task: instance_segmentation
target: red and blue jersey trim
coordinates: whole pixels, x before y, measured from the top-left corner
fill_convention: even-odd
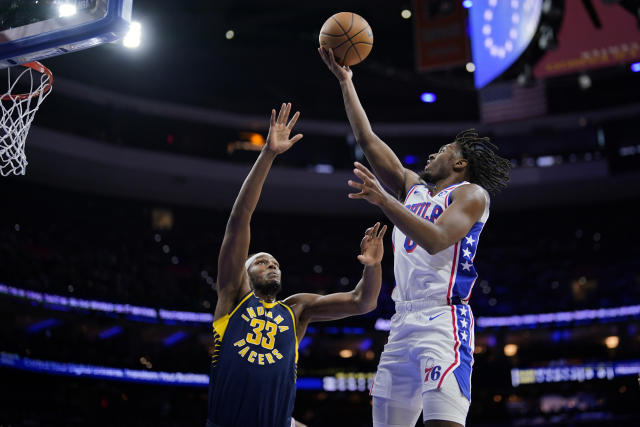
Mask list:
[[[477,250],[478,243],[480,235],[484,226],[484,222],[476,222],[472,227],[465,237],[455,244],[454,249],[452,268],[447,295],[447,300],[450,304],[456,297],[465,302],[469,301],[473,287],[478,276],[477,272],[473,263]]]

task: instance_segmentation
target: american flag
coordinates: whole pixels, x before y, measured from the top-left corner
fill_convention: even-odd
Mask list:
[[[492,84],[482,89],[479,96],[481,116],[484,123],[493,123],[523,119],[545,115],[547,112],[547,106],[544,80],[536,80],[532,87],[523,87],[516,82],[504,82]]]

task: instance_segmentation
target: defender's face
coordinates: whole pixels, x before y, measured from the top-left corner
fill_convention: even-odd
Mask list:
[[[281,284],[281,272],[279,263],[274,257],[268,254],[261,254],[251,264],[248,269],[248,273],[251,280],[255,287],[267,286],[271,286],[275,285],[279,287]]]

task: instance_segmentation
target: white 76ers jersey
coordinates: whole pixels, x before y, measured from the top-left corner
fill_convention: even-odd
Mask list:
[[[451,246],[433,255],[408,238],[402,231],[394,227],[392,238],[394,250],[394,269],[396,286],[392,294],[393,301],[429,300],[444,305],[468,302],[477,274],[473,263],[481,231],[489,215],[489,201],[487,195],[487,202],[480,220],[473,225],[465,237]],[[426,185],[416,183],[407,194],[404,204],[412,213],[433,223],[451,205],[451,195],[457,187],[469,183],[465,181],[447,187],[432,197]]]

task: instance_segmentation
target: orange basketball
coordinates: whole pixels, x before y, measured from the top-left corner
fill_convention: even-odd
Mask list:
[[[373,42],[373,36],[372,31],[368,23],[360,16],[354,13],[348,12],[340,12],[330,17],[323,25],[320,31],[319,40],[320,46],[326,49],[333,49],[334,57],[339,64],[349,66],[357,64],[364,60],[369,54],[372,48]]]

